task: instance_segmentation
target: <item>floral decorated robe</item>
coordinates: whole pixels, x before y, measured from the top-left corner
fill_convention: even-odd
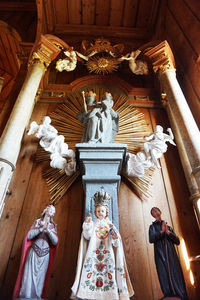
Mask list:
[[[114,229],[118,235],[118,239],[113,240],[111,233],[113,226],[109,219],[107,218],[102,220],[96,219],[89,223],[83,222],[83,230],[79,249],[79,253],[76,276],[74,284],[72,288],[72,293],[71,298],[90,299],[96,299],[101,300],[106,299],[113,300],[122,299],[126,300],[134,294],[127,269],[120,235],[114,227]]]

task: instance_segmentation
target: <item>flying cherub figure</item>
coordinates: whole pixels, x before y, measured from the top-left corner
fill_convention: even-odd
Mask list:
[[[76,67],[77,61],[76,52],[72,50],[73,51],[66,51],[63,53],[67,56],[66,57],[65,59],[59,59],[56,64],[56,69],[61,72],[64,70],[68,71],[66,72],[73,71]]]
[[[34,134],[35,132],[35,136],[40,139],[41,139],[40,142],[41,147],[45,148],[49,147],[53,139],[54,140],[56,137],[58,132],[51,124],[50,126],[51,120],[49,116],[45,116],[43,119],[43,123],[39,125],[37,122],[33,121],[30,126],[30,128],[28,132],[28,135]]]
[[[144,143],[144,151],[148,160],[149,158],[154,164],[157,168],[161,168],[160,164],[159,164],[158,160],[162,155],[164,153],[167,151],[167,146],[166,142],[172,143],[171,144],[176,146],[176,145],[173,140],[174,138],[171,128],[168,128],[167,130],[169,134],[167,134],[163,133],[163,127],[159,125],[156,126],[156,131],[149,136],[144,138],[147,142]]]
[[[148,73],[148,67],[146,62],[138,59],[139,60],[136,60],[139,55],[142,52],[139,49],[137,50],[132,52],[125,55],[118,59],[119,62],[126,60],[130,61],[129,62],[129,67],[132,72],[137,75],[147,75]]]

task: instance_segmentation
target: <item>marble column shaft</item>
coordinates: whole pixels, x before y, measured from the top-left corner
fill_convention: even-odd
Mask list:
[[[176,74],[174,69],[167,69],[164,71],[160,71],[159,75],[162,87],[163,87],[168,99],[172,114],[178,125],[180,134],[191,166],[191,170],[193,173],[197,182],[198,187],[200,188],[200,168],[199,170],[200,164],[200,133],[183,93],[176,78]]]
[[[38,59],[33,62],[29,68],[25,81],[19,94],[9,119],[3,132],[0,142],[0,213],[2,212],[4,200],[9,182],[18,157],[21,145],[21,141],[26,127],[29,121],[34,105],[34,100],[42,77],[46,69],[44,64]]]
[[[177,123],[173,115],[173,113],[169,103],[164,101],[164,105],[166,109],[170,122],[172,129],[176,139],[176,142],[184,172],[190,194],[190,200],[192,201],[193,207],[197,221],[199,227],[200,229],[200,212],[198,208],[198,201],[200,201],[200,195],[198,186],[191,167],[189,159],[182,140],[181,135],[178,124]]]

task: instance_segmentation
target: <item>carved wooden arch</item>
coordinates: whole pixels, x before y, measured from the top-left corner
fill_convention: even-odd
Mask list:
[[[46,75],[43,82],[45,91],[55,91],[60,92],[58,91],[69,92],[74,92],[84,86],[94,84],[103,84],[105,83],[115,85],[124,92],[124,94],[131,96],[137,95],[138,96],[150,96],[151,94],[151,89],[149,88],[137,88],[128,83],[120,77],[111,75],[113,76],[112,77],[100,75],[89,75],[76,79],[69,84],[49,84],[48,82],[49,74],[49,70],[47,70]]]
[[[0,29],[6,32],[6,34],[12,35],[11,36],[15,39],[19,41],[17,42],[21,42],[22,40],[21,36],[20,35],[16,30],[16,29],[5,22],[1,20],[0,21]]]
[[[0,59],[4,62],[1,65],[0,76],[4,79],[3,83],[3,87],[1,93],[1,105],[3,106],[4,101],[8,96],[10,92],[15,81],[17,75],[20,68],[21,63],[19,57],[22,53],[22,49],[20,45],[22,39],[20,35],[15,28],[11,26],[7,23],[3,21],[0,20]]]

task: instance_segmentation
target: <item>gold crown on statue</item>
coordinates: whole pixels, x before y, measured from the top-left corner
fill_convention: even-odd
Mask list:
[[[104,95],[112,96],[113,95],[109,92],[105,92]]]
[[[93,197],[94,203],[95,203],[95,207],[99,205],[107,206],[108,208],[109,204],[110,200],[111,202],[111,196],[106,192],[105,191],[103,187],[101,187],[100,191],[96,192]]]
[[[88,91],[90,92],[86,92],[85,95],[87,97],[91,95],[95,97],[96,97],[96,93],[92,92],[94,91]]]

